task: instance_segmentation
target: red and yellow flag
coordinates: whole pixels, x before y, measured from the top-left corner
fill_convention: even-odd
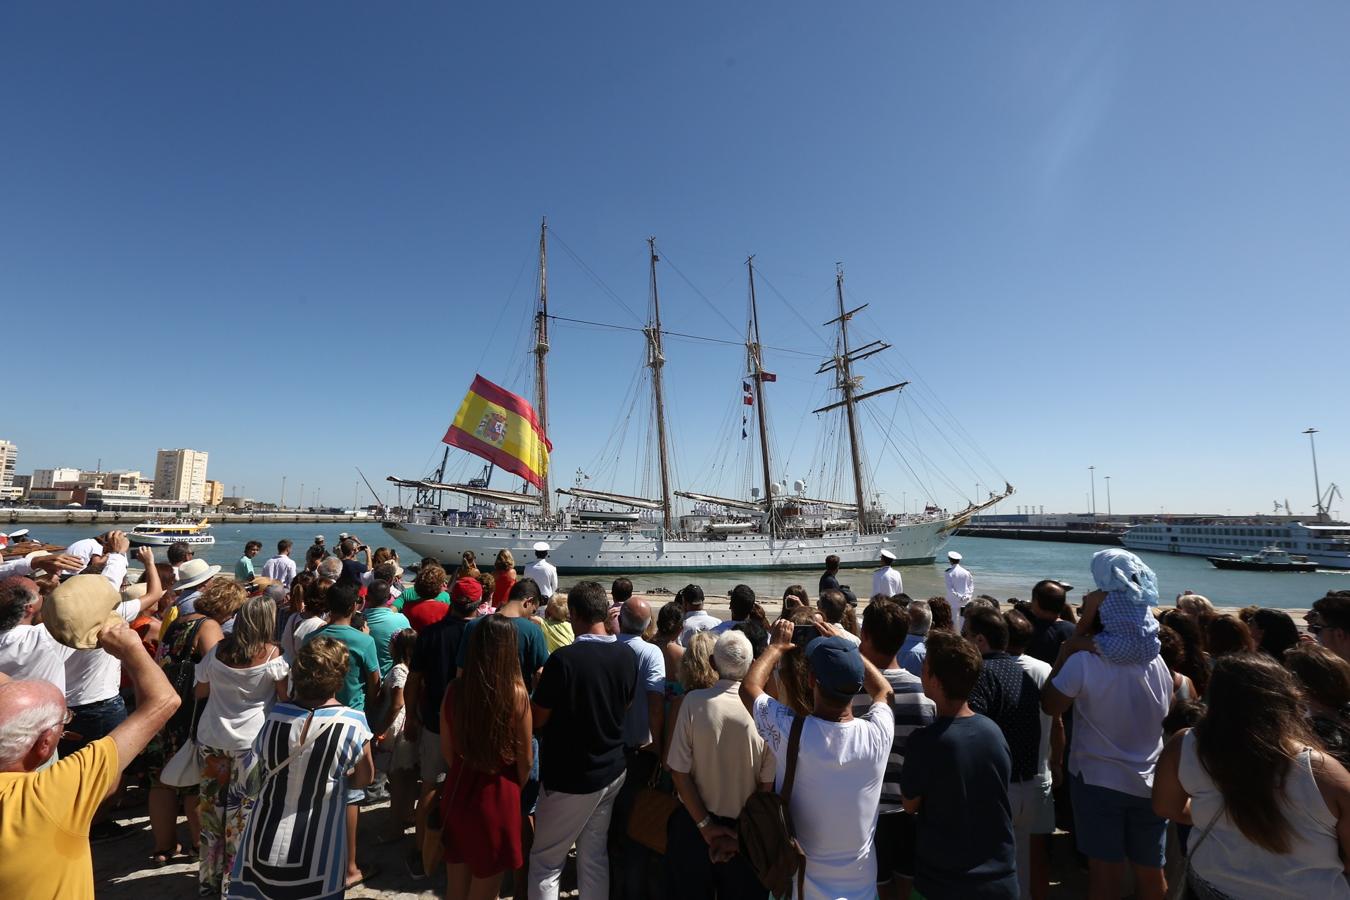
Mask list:
[[[443,438],[443,442],[474,454],[542,489],[552,447],[528,402],[477,374],[451,425]]]

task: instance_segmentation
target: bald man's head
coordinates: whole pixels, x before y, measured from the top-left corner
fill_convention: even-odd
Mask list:
[[[61,736],[66,713],[65,699],[60,690],[49,682],[38,680],[16,680],[0,684],[0,771],[18,772],[35,770],[51,757]]]
[[[638,597],[630,597],[622,606],[620,614],[620,633],[630,635],[641,635],[646,629],[651,619],[650,606],[646,601]]]

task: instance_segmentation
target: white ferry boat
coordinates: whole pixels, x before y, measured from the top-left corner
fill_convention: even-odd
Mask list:
[[[1134,526],[1126,531],[1122,538],[1123,545],[1133,551],[1150,551],[1209,557],[1228,555],[1254,554],[1265,548],[1274,547],[1302,557],[1322,568],[1350,569],[1350,523],[1306,524],[1299,522],[1225,521],[1207,522],[1170,522],[1162,521]]]
[[[563,573],[626,573],[798,569],[820,567],[827,555],[837,555],[844,567],[876,566],[880,553],[888,549],[901,564],[931,563],[954,531],[976,514],[1013,495],[1012,485],[969,500],[964,508],[950,513],[931,499],[923,512],[887,511],[870,482],[873,469],[866,464],[859,432],[862,401],[908,386],[908,381],[864,391],[853,364],[891,347],[881,340],[851,348],[848,323],[864,306],[845,309],[842,271],[836,274],[837,317],[825,324],[838,327],[834,354],[821,362],[816,374],[829,374],[840,399],[810,412],[838,414],[835,450],[845,461],[834,483],[852,490],[848,498],[816,499],[807,496],[805,480],[797,480],[789,493],[787,479],[774,472],[765,407],[765,384],[778,380],[762,366],[753,259],[748,260],[749,296],[745,375],[740,379],[745,411],[739,430],[742,440],[758,431],[758,460],[748,456],[749,496],[729,497],[674,489],[662,381],[664,354],[656,275],[658,258],[653,238],[650,242],[651,318],[644,329],[655,419],[646,446],[654,448],[659,470],[658,497],[641,497],[587,489],[580,471],[575,486],[551,491],[546,474],[537,492],[493,489],[489,484],[493,467],[466,483],[445,483],[447,451],[438,470],[426,479],[387,478],[392,483],[416,492],[412,507],[399,517],[386,516],[382,524],[390,537],[423,556],[454,562],[466,549],[487,560],[505,547],[520,561],[532,559],[536,541],[550,544],[549,560]],[[535,416],[545,432],[548,422],[545,358],[550,348],[545,227],[540,234],[539,300],[534,319]],[[469,498],[466,511],[446,510],[445,494]],[[680,515],[676,499],[693,504],[693,514]],[[553,494],[566,495],[572,503],[555,508]],[[464,448],[490,462],[493,457]]]
[[[132,545],[142,546],[161,547],[180,542],[195,546],[206,546],[215,544],[214,538],[209,532],[210,525],[206,518],[195,522],[173,521],[168,522],[150,521],[136,525],[126,536]]]

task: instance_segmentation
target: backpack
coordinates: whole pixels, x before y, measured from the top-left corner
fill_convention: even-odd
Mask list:
[[[738,818],[740,852],[749,862],[760,882],[776,897],[789,897],[795,877],[798,898],[803,897],[804,883],[805,855],[795,837],[790,811],[790,803],[804,718],[795,716],[791,729],[786,762],[787,766],[781,793],[757,791],[751,794]]]

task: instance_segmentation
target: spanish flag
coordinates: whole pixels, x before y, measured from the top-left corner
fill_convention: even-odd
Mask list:
[[[506,471],[520,476],[538,488],[542,489],[552,447],[528,401],[477,375],[442,441],[447,444],[458,447],[487,460]]]

